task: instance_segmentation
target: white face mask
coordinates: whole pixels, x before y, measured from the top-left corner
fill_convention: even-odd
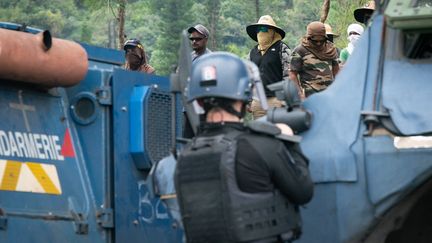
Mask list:
[[[347,38],[351,44],[356,45],[356,43],[360,38],[362,36],[358,35],[353,35],[353,34],[349,36],[347,37],[349,38]]]

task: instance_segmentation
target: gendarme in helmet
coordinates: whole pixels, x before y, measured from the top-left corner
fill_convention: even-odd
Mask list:
[[[234,100],[248,101],[251,97],[253,84],[249,75],[249,72],[247,67],[243,60],[232,54],[225,52],[216,52],[207,54],[196,61],[192,68],[191,80],[188,87],[188,102],[205,98],[224,98]]]

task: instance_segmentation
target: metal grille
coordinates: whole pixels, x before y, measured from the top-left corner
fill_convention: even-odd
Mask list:
[[[152,163],[155,163],[163,158],[168,155],[170,150],[172,147],[172,117],[171,119],[172,108],[171,101],[172,103],[171,93],[157,90],[152,90],[152,92],[147,103],[148,119],[146,131],[146,144],[147,152]]]

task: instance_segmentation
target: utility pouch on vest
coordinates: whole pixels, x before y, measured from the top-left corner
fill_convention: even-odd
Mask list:
[[[235,160],[237,148],[236,138],[243,132],[232,132],[227,134],[210,137],[197,137],[185,148],[179,156],[175,175],[176,191],[182,215],[183,223],[188,242],[212,242],[219,243],[240,242],[261,239],[272,236],[277,236],[295,229],[299,228],[301,223],[298,208],[277,192],[253,193],[242,192],[238,187],[235,175]]]
[[[301,227],[301,220],[298,207],[294,205],[281,195],[277,194],[272,197],[261,201],[260,201],[237,206],[232,208],[233,224],[235,228],[236,238],[239,241],[249,241],[273,236],[277,236],[283,233],[289,232],[291,230],[298,231]]]

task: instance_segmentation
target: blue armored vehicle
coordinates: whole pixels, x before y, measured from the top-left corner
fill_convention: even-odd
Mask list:
[[[169,91],[184,89],[183,85],[173,88],[168,78],[123,70],[123,52],[52,38],[49,32],[8,23],[0,23],[0,169],[0,242],[181,242],[185,239],[178,218],[172,181],[175,159],[168,156],[179,147],[175,139],[181,135],[182,107],[178,104],[182,96]],[[303,234],[298,242],[310,243],[385,242],[430,242],[432,238],[432,137],[432,113],[428,101],[432,94],[432,9],[430,1],[390,0],[379,4],[370,24],[352,55],[332,85],[323,92],[312,95],[298,108],[285,110],[285,115],[293,121],[306,111],[312,116],[311,124],[301,124],[305,119],[296,119],[296,129],[302,137],[301,146],[310,161],[310,169],[316,186],[313,200],[302,208]],[[172,81],[186,80],[190,60],[185,57]],[[185,107],[188,114],[193,108]]]
[[[330,243],[355,242],[432,242],[432,203],[432,110],[429,103],[432,93],[432,1],[390,0],[381,2],[353,54],[336,78],[335,82],[324,92],[309,97],[304,103],[304,107],[311,112],[313,117],[310,129],[303,133],[302,149],[310,159],[310,169],[316,185],[314,199],[303,209],[304,233],[299,242],[326,242]]]
[[[120,68],[124,61],[123,52],[52,38],[49,32],[8,23],[0,23],[0,112],[2,118],[0,122],[0,242],[28,243],[35,242],[181,242],[183,233],[168,211],[164,200],[171,200],[160,196],[151,179],[151,168],[158,161],[170,153],[174,146],[174,139],[178,130],[174,121],[179,110],[175,105],[174,98],[169,91],[169,78],[127,71]]]

